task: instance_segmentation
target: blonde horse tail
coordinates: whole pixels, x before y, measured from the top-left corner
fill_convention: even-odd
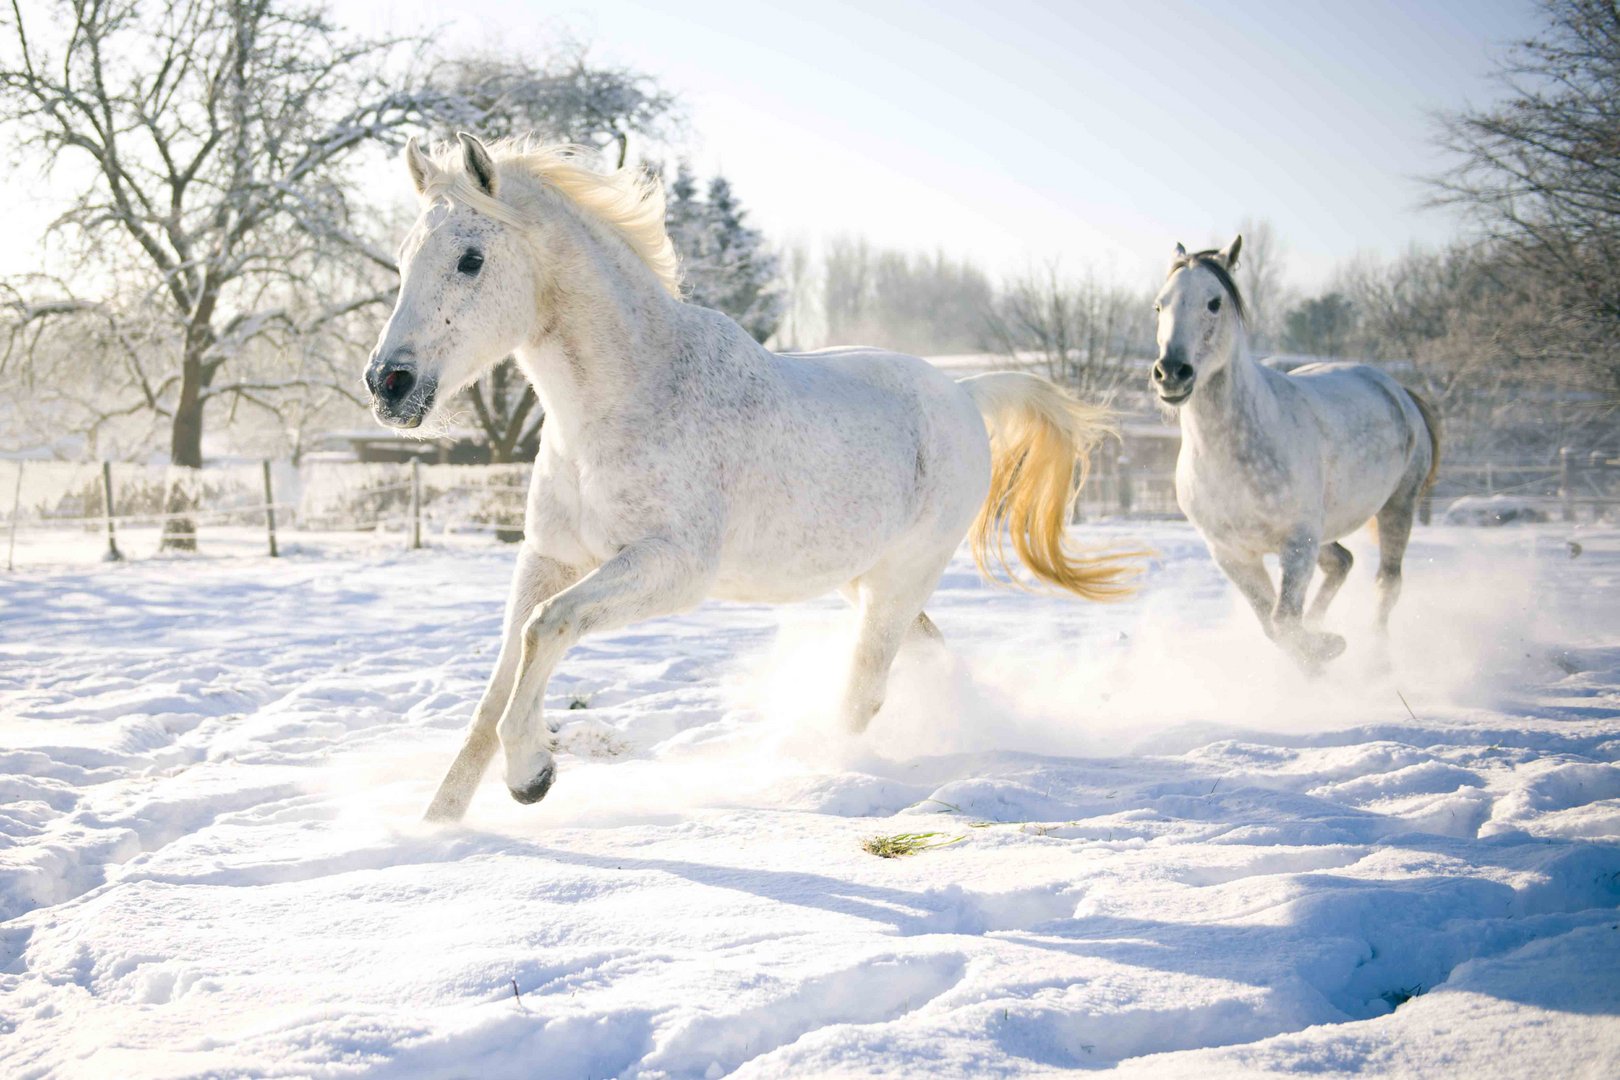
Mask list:
[[[1431,464],[1419,494],[1425,494],[1432,489],[1436,481],[1441,461],[1441,421],[1438,413],[1428,401],[1410,389],[1405,391],[1417,407],[1424,421],[1431,447]]]
[[[1114,601],[1131,595],[1146,552],[1071,551],[1065,543],[1065,527],[1079,486],[1074,483],[1077,462],[1082,486],[1089,471],[1091,452],[1104,438],[1115,433],[1111,412],[1106,407],[1080,402],[1049,381],[1026,373],[1000,372],[959,380],[983,416],[991,438],[991,479],[989,493],[970,531],[973,554],[982,574],[996,581],[995,567],[1014,578],[1004,549],[1008,535],[1019,559],[1038,579],[1092,601]]]

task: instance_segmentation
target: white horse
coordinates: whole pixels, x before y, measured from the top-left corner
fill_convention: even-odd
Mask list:
[[[1285,374],[1257,363],[1248,349],[1243,300],[1232,278],[1242,242],[1239,236],[1226,249],[1189,254],[1178,243],[1166,283],[1156,299],[1158,355],[1151,379],[1161,402],[1178,409],[1182,439],[1176,474],[1177,502],[1203,536],[1216,562],[1254,608],[1268,634],[1310,670],[1340,654],[1346,646],[1343,637],[1306,627],[1319,621],[1351,568],[1352,555],[1338,540],[1373,519],[1380,546],[1378,624],[1383,631],[1400,591],[1402,562],[1419,500],[1434,480],[1440,452],[1438,419],[1428,404],[1378,369],[1360,364],[1316,363]],[[1324,578],[1307,617],[1303,616],[1307,586],[1318,565]],[[1261,559],[1270,552],[1280,556],[1281,588],[1275,588]]]
[[[1106,413],[1033,376],[1003,372],[955,383],[922,360],[864,347],[773,355],[721,313],[680,302],[677,258],[665,232],[662,186],[640,172],[599,173],[572,150],[508,142],[490,149],[466,134],[434,157],[410,142],[405,157],[424,209],[399,251],[402,288],[365,373],[376,416],[385,424],[410,429],[442,415],[443,402],[510,353],[535,386],[546,415],[499,657],[459,753],[427,811],[430,819],[459,819],[498,745],[504,751],[506,785],[519,803],[537,802],[552,784],[555,766],[541,700],[553,667],[583,635],[690,609],[707,597],[758,602],[797,602],[838,588],[858,609],[860,628],[841,713],[851,731],[861,732],[882,703],[888,671],[907,632],[936,633],[921,608],[971,524],[979,566],[1002,562],[1002,530],[1033,575],[1084,597],[1106,600],[1127,594],[1134,562],[1126,555],[1080,557],[1063,544],[1074,465],[1106,431]]]

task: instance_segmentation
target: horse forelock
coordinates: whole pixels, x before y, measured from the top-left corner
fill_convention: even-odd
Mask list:
[[[1230,296],[1239,319],[1246,324],[1247,318],[1246,306],[1243,297],[1235,280],[1219,257],[1220,252],[1214,248],[1182,256],[1174,260],[1167,275],[1167,280],[1180,270],[1198,267],[1208,270],[1213,274],[1226,293]]]
[[[665,227],[665,203],[662,181],[644,170],[623,168],[603,173],[589,164],[594,151],[584,147],[536,144],[526,138],[503,139],[487,146],[496,168],[498,195],[491,196],[463,169],[457,144],[449,144],[435,152],[436,174],[429,178],[423,190],[424,197],[452,200],[510,227],[527,230],[536,224],[535,207],[525,205],[525,181],[558,194],[583,215],[606,227],[623,240],[672,295],[679,295],[681,284],[680,262]],[[515,198],[503,197],[515,187]]]

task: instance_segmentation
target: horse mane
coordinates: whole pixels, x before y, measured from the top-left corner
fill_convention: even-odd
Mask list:
[[[1196,266],[1209,270],[1232,299],[1239,319],[1246,324],[1247,320],[1246,306],[1238,286],[1220,257],[1221,252],[1216,249],[1206,249],[1177,258],[1172,262],[1166,280],[1180,270]]]
[[[587,146],[541,144],[528,137],[512,137],[486,146],[497,168],[498,196],[486,194],[462,167],[460,146],[454,142],[437,147],[432,156],[438,174],[428,181],[425,196],[449,196],[494,219],[515,228],[532,228],[540,190],[550,189],[566,199],[581,212],[621,238],[673,296],[681,295],[681,264],[665,225],[665,198],[662,180],[642,168],[621,168],[605,173],[592,165],[597,153]]]

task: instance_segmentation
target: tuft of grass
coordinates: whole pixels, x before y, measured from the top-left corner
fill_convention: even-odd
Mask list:
[[[947,839],[939,839],[946,834],[936,832],[906,833],[870,837],[862,842],[862,849],[868,853],[883,858],[894,858],[912,855],[925,851],[948,846],[966,839],[966,834]]]

